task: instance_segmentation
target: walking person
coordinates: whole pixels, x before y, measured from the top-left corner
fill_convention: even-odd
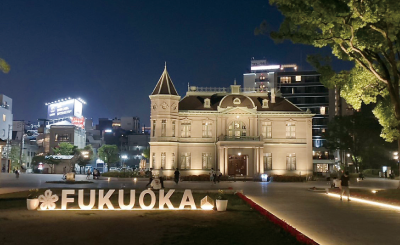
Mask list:
[[[209,174],[210,174],[210,181],[215,183],[215,172],[213,168],[211,168],[211,170]]]
[[[222,173],[220,171],[220,169],[217,169],[216,174],[217,181],[219,184],[220,181],[220,177],[221,179]]]
[[[14,171],[16,178],[19,178],[19,172],[18,168],[14,170]]]
[[[91,173],[91,171],[89,167],[87,171],[87,175],[86,179],[90,179]]]
[[[342,202],[342,196],[344,192],[346,192],[348,199],[349,202],[350,200],[349,183],[350,182],[349,173],[347,170],[341,177],[340,195],[340,199]]]
[[[179,169],[177,167],[174,173],[174,180],[176,184],[178,184],[180,175]]]
[[[161,167],[159,171],[159,177],[161,185],[161,188],[164,189],[164,181],[163,183],[164,179],[163,172],[163,167]]]
[[[149,182],[146,186],[146,188],[150,185],[151,185],[153,179],[152,168],[150,168],[149,173]]]

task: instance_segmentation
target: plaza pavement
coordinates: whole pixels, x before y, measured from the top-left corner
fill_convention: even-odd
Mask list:
[[[340,201],[336,198],[328,196],[322,193],[308,191],[308,188],[315,186],[325,188],[329,186],[327,182],[323,181],[300,183],[276,183],[232,181],[222,182],[215,185],[209,182],[181,182],[177,185],[171,181],[165,181],[165,188],[186,189],[220,189],[230,188],[242,191],[251,199],[311,238],[321,244],[400,244],[400,237],[397,233],[400,228],[400,212],[386,208],[373,206],[357,202]],[[10,192],[35,188],[131,188],[144,189],[147,182],[147,179],[139,179],[135,182],[131,180],[114,179],[108,180],[94,180],[92,184],[73,185],[44,183],[49,180],[61,180],[61,175],[43,175],[21,174],[19,180],[12,174],[0,174],[0,194]],[[352,183],[352,187],[375,189],[397,189],[398,181],[383,179],[367,179],[357,183]],[[78,175],[76,180],[85,180],[85,175]]]

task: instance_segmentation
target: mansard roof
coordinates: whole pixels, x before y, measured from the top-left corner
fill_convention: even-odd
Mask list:
[[[178,95],[178,94],[170,77],[167,71],[166,65],[165,64],[165,68],[159,80],[152,93],[152,95],[157,95],[161,94],[166,95]]]
[[[179,103],[179,110],[190,110],[213,111],[217,111],[219,105],[221,108],[234,107],[246,107],[250,109],[254,109],[253,105],[257,106],[257,111],[278,111],[282,112],[286,111],[291,112],[301,112],[302,110],[296,106],[286,99],[281,97],[275,97],[275,103],[271,103],[270,95],[260,96],[255,96],[239,94],[231,94],[223,95],[219,94],[215,94],[210,96],[204,95],[205,96],[197,95],[189,95],[183,98]],[[206,98],[210,98],[210,108],[204,107],[204,101]],[[262,106],[264,98],[268,100],[268,108],[263,108]],[[240,104],[235,104],[234,101],[235,97],[240,99]]]

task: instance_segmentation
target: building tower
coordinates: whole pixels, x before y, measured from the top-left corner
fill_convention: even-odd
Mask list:
[[[167,172],[173,171],[177,167],[178,145],[178,111],[179,101],[181,97],[179,96],[171,79],[167,71],[166,64],[165,68],[158,82],[150,96],[151,104],[150,123],[151,127],[150,144],[150,167],[159,170],[161,166]]]

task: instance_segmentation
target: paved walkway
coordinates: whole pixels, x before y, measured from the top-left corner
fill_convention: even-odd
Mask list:
[[[165,187],[179,189],[208,189],[231,188],[235,190],[243,190],[244,194],[280,218],[284,220],[320,244],[400,244],[400,237],[397,233],[400,229],[400,212],[356,202],[339,201],[338,199],[321,193],[311,192],[306,190],[312,186],[321,187],[328,187],[327,182],[287,183],[233,182],[223,182],[215,185],[208,182],[182,182],[177,185],[171,181],[165,181]],[[0,193],[11,192],[26,189],[39,188],[131,188],[144,189],[147,182],[144,178],[135,182],[131,180],[95,180],[93,184],[78,185],[50,184],[44,182],[51,180],[60,180],[62,175],[21,175],[17,180],[13,174],[0,174]],[[382,179],[367,179],[358,183],[352,183],[352,187],[375,189],[393,189],[398,187],[398,181]],[[84,180],[85,176],[77,176],[77,180]]]

